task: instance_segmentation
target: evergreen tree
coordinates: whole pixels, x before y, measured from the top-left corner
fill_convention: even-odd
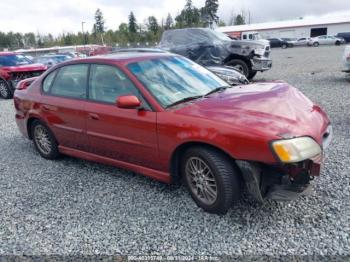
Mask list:
[[[187,0],[187,1],[184,8],[181,12],[175,19],[177,23],[176,27],[180,28],[187,27],[201,26],[201,14],[200,10],[192,5],[192,0]]]
[[[149,17],[148,18],[148,25],[147,25],[149,32],[150,30],[153,34],[157,34],[158,33],[160,28],[158,24],[158,22],[156,18],[157,17],[151,16]]]
[[[105,28],[104,25],[105,21],[101,10],[99,9],[97,9],[95,13],[95,20],[94,29],[94,33],[103,33],[105,32]]]
[[[137,24],[135,16],[133,12],[131,12],[129,16],[129,18],[128,29],[130,33],[135,33],[133,34],[137,33]]]
[[[172,17],[170,13],[168,13],[168,15],[166,19],[165,26],[165,30],[168,30],[172,28],[174,22]]]
[[[219,8],[218,0],[206,0],[205,2],[205,6],[201,9],[202,17],[202,18],[204,21],[205,25],[206,25],[212,28],[214,23],[218,23],[219,19],[218,15],[217,17],[218,6]]]
[[[243,16],[244,15],[238,14],[235,19],[234,21],[234,25],[244,25],[245,23],[245,17]]]

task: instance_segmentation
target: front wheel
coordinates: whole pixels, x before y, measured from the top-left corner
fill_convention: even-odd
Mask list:
[[[314,47],[318,47],[319,45],[319,43],[318,42],[314,42],[313,45]]]
[[[281,48],[282,46],[282,49],[286,49],[288,47],[287,44],[282,44]]]
[[[8,99],[12,98],[13,95],[8,83],[4,80],[0,79],[0,97],[4,99]]]
[[[227,65],[234,68],[244,75],[247,79],[249,75],[251,70],[246,62],[242,60],[238,59],[233,59],[227,63]]]
[[[230,158],[219,151],[210,148],[202,147],[192,147],[185,154],[182,161],[182,172],[185,184],[189,190],[192,197],[198,206],[211,213],[220,214],[225,214],[235,201],[240,197],[241,187],[239,174]]]
[[[251,80],[256,76],[257,72],[258,71],[251,71],[251,72],[248,76],[248,80]]]
[[[36,149],[43,158],[48,159],[55,159],[59,157],[60,155],[58,148],[58,144],[53,134],[48,127],[39,121],[34,121],[32,125],[31,126],[31,134],[33,139],[34,145]]]
[[[341,43],[340,41],[336,41],[335,44],[336,45],[338,46],[342,44]]]

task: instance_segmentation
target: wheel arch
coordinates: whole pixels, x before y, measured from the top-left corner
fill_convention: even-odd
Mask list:
[[[42,123],[52,132],[52,131],[43,120],[39,117],[35,115],[31,116],[30,116],[27,121],[26,125],[28,137],[31,141],[32,140],[31,127],[34,121],[38,121]]]
[[[226,64],[232,60],[235,59],[239,59],[245,62],[246,64],[247,62],[248,68],[249,66],[251,71],[252,65],[252,64],[249,58],[248,57],[236,54],[230,54],[229,56],[224,59],[223,63]]]
[[[199,146],[212,149],[221,153],[233,161],[231,162],[236,166],[235,162],[235,158],[230,154],[221,148],[217,146],[205,142],[195,141],[188,141],[190,142],[185,142],[177,146],[176,148],[173,152],[170,159],[170,170],[171,182],[174,183],[178,183],[181,179],[180,167],[181,159],[181,155],[187,150],[192,147]]]

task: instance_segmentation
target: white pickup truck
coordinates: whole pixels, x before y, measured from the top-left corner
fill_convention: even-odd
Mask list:
[[[343,56],[343,72],[350,73],[350,45],[347,45],[345,48]]]

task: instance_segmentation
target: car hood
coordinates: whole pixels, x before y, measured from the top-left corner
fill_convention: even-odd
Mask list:
[[[2,70],[9,72],[20,72],[37,71],[44,71],[48,68],[45,65],[41,64],[28,64],[28,65],[10,66],[1,67]]]
[[[259,83],[242,86],[236,86],[202,99],[193,101],[180,108],[175,109],[176,113],[212,120],[216,125],[223,124],[231,126],[233,129],[250,131],[262,136],[266,136],[271,139],[284,138],[288,138],[300,136],[312,136],[317,142],[322,143],[322,136],[329,124],[329,120],[327,116],[320,107],[314,104],[298,90],[283,82],[273,82],[271,83]]]

